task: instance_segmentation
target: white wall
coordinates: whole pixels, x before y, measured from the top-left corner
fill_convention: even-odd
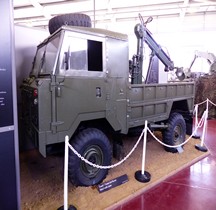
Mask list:
[[[21,26],[15,25],[15,63],[16,69],[17,85],[18,99],[18,103],[20,103],[20,88],[19,88],[24,78],[28,77],[32,67],[32,64],[37,47],[37,45],[41,43],[49,34],[48,31],[40,29]]]
[[[24,78],[27,78],[31,70],[32,66],[32,64],[36,50],[38,44],[42,42],[49,34],[46,30],[39,29],[35,28],[30,28],[22,26],[18,26],[16,24],[14,28],[15,34],[15,61],[17,89],[18,114],[19,134],[19,147],[21,151],[34,148],[34,144],[28,139],[24,137],[21,119],[21,100],[20,85],[21,85]]]
[[[188,68],[194,57],[195,50],[213,52],[216,56],[216,14],[207,14],[193,15],[194,14],[187,15],[182,19],[178,16],[156,17],[152,17],[154,18],[152,22],[148,24],[148,28],[152,33],[154,38],[160,46],[161,45],[165,50],[167,49],[171,58],[174,62],[176,66],[181,67]],[[136,38],[133,31],[135,24],[139,23],[138,17],[137,20],[123,21],[118,21],[109,22],[104,24],[96,25],[96,27],[102,27],[107,29],[116,31],[124,33],[129,35],[130,50],[129,53],[130,58],[136,51]],[[209,66],[204,59],[197,59],[191,71],[208,71]]]

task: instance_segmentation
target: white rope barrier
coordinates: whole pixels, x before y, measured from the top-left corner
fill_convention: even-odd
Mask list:
[[[148,132],[152,135],[153,138],[161,144],[166,147],[172,148],[176,148],[180,147],[184,145],[192,138],[193,138],[194,135],[199,127],[201,127],[201,124],[205,124],[203,123],[205,119],[205,111],[200,121],[197,126],[193,132],[188,138],[188,139],[183,142],[183,143],[176,145],[169,145],[164,143],[154,135],[152,131],[148,128],[147,127]]]
[[[143,141],[143,149],[142,166],[141,175],[147,176],[143,174],[146,173],[150,176],[149,172],[145,172],[145,165],[146,147],[147,131],[151,134],[153,138],[161,144],[166,147],[173,148],[177,148],[182,146],[186,144],[196,133],[198,128],[202,127],[203,125],[203,131],[201,141],[201,148],[204,144],[204,140],[206,129],[208,114],[209,108],[209,104],[207,103],[210,103],[215,106],[216,106],[216,105],[207,98],[206,100],[200,103],[195,105],[194,114],[195,112],[195,128],[191,135],[189,136],[187,140],[182,143],[178,145],[169,145],[164,143],[155,136],[152,131],[148,128],[147,123],[147,121],[145,121],[145,127],[142,132],[134,146],[128,154],[120,161],[112,165],[108,166],[103,166],[95,164],[94,164],[80,155],[69,142],[69,138],[67,135],[65,138],[65,154],[64,175],[64,210],[67,210],[68,204],[68,156],[69,152],[68,149],[70,148],[73,152],[79,158],[86,163],[93,167],[95,167],[101,169],[110,169],[118,166],[127,160],[131,155],[137,147],[141,140],[142,136],[144,136]],[[203,104],[206,103],[206,109],[203,114],[199,122],[198,121],[198,106]],[[143,177],[140,178],[143,179]],[[149,177],[147,178],[150,179]]]
[[[139,138],[134,146],[128,154],[127,156],[126,156],[120,161],[115,164],[108,166],[103,166],[95,164],[94,164],[83,157],[74,149],[72,145],[68,144],[70,145],[68,145],[69,147],[74,153],[76,155],[83,161],[91,166],[101,169],[110,169],[118,166],[127,160],[137,147],[139,143],[140,142],[143,135],[145,131],[144,128]]]
[[[208,100],[207,98],[206,100],[202,102],[195,105],[195,106],[198,105],[198,106],[203,104],[207,102]]]
[[[68,143],[68,147],[72,150],[75,155],[83,161],[93,167],[101,169],[110,169],[118,166],[124,162],[129,158],[136,148],[141,140],[142,137],[144,133],[145,135],[145,130],[144,128],[139,138],[136,143],[132,149],[128,154],[127,156],[126,156],[120,161],[115,164],[107,166],[103,166],[96,164],[93,163],[86,159],[77,152],[73,146]],[[204,122],[205,118],[205,113],[206,113],[205,111],[202,117],[197,126],[190,137],[184,142],[178,145],[169,145],[164,143],[155,136],[151,130],[147,127],[147,130],[152,136],[156,140],[161,144],[164,146],[171,148],[177,148],[182,146],[188,142],[192,137],[197,130]],[[147,131],[146,134],[147,136]]]
[[[110,169],[118,166],[124,162],[129,158],[136,148],[141,140],[141,139],[145,132],[145,130],[144,128],[139,138],[134,146],[130,152],[120,161],[112,165],[107,166],[103,166],[95,164],[91,162],[83,157],[77,152],[73,146],[68,143],[68,147],[72,150],[75,155],[83,161],[93,167],[95,167],[101,169]],[[182,146],[186,144],[196,133],[198,129],[204,125],[205,125],[205,120],[207,120],[207,116],[208,106],[207,109],[203,114],[199,122],[198,121],[198,116],[197,119],[197,126],[195,126],[195,128],[193,132],[188,138],[187,140],[186,140],[182,143],[178,145],[169,145],[164,143],[155,136],[151,130],[147,127],[147,130],[152,136],[156,140],[161,144],[166,147],[173,148],[177,148]],[[207,98],[204,102],[197,104],[198,105],[204,104],[206,102],[211,101],[208,99]],[[204,143],[204,135],[202,138]],[[195,106],[196,107],[196,104]],[[198,108],[197,109],[198,111]]]
[[[209,102],[216,107],[216,104],[211,101],[208,99],[208,103]]]

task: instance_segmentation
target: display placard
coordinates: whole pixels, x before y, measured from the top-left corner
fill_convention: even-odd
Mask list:
[[[127,182],[128,182],[128,176],[125,174],[116,178],[106,182],[98,185],[98,191],[101,193],[109,190],[113,188],[123,184]]]

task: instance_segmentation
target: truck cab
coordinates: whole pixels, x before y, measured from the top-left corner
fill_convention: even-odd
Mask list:
[[[126,35],[121,34],[98,29],[66,26],[62,28],[39,45],[34,61],[34,65],[29,78],[22,84],[23,94],[25,94],[24,90],[32,92],[31,119],[30,123],[38,134],[39,150],[46,157],[46,145],[63,141],[66,134],[72,136],[75,131],[84,118],[86,121],[105,118],[110,122],[115,130],[121,130],[127,133],[126,118],[126,86],[128,78],[128,71],[129,67],[128,58],[128,43]]]

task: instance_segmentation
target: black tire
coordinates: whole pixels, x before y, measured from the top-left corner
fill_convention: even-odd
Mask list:
[[[178,145],[184,142],[185,142],[186,134],[186,124],[184,119],[182,115],[178,113],[172,113],[169,118],[168,123],[168,127],[167,129],[163,131],[163,141],[165,144],[172,145]],[[175,148],[164,147],[166,151],[174,153],[178,152],[177,151],[177,149]]]
[[[91,20],[89,16],[84,14],[76,13],[71,13],[69,14],[65,14],[56,16],[50,19],[49,22],[48,26],[50,34],[54,33],[54,32],[62,26],[65,25],[76,26],[91,27]]]
[[[71,143],[77,152],[86,159],[90,161],[95,164],[106,166],[111,164],[112,154],[111,144],[108,139],[103,132],[95,128],[89,128],[84,130],[83,130],[73,139]],[[69,165],[68,169],[69,179],[75,186],[89,186],[96,185],[102,182],[105,177],[106,177],[108,173],[108,169],[98,169],[91,166],[87,164],[79,158],[70,150],[69,155]]]

